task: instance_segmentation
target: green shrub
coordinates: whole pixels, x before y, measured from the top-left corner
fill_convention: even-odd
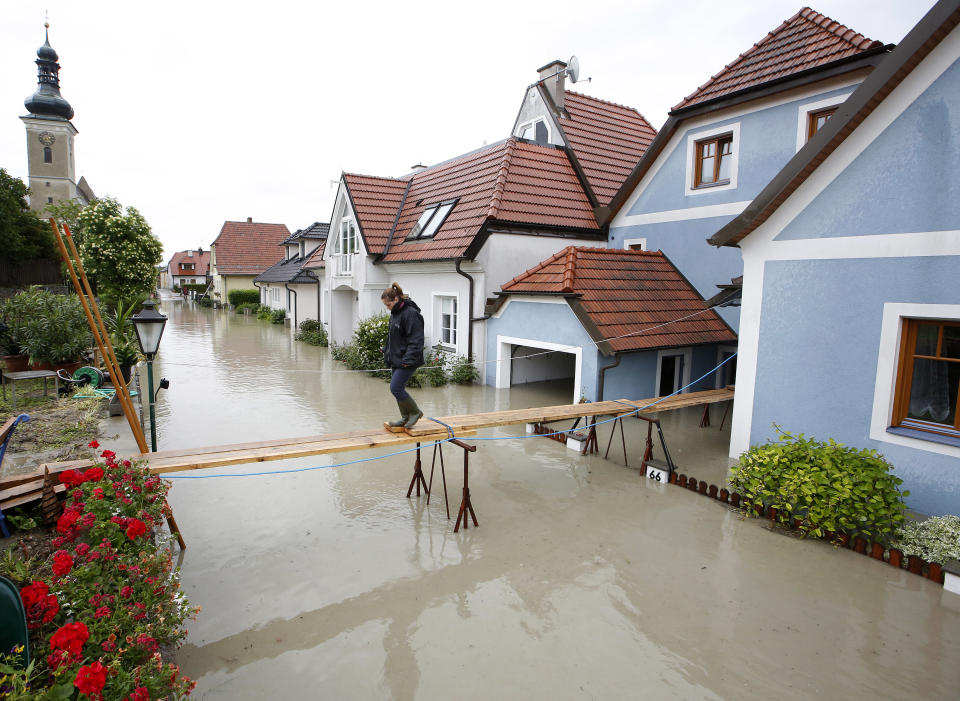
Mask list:
[[[298,332],[295,336],[295,340],[302,341],[315,346],[328,347],[328,337],[322,323],[317,320],[308,319],[300,323]]]
[[[272,310],[269,306],[260,304],[258,308],[256,314],[257,318],[261,320],[270,320],[272,317]]]
[[[94,342],[80,299],[75,295],[58,295],[47,291],[38,286],[34,286],[0,303],[0,321],[7,325],[5,345],[17,346],[30,357],[30,362],[55,364],[75,361]]]
[[[260,304],[260,291],[256,289],[237,289],[229,291],[228,296],[228,302],[236,306],[247,303],[254,304]]]
[[[952,559],[960,560],[960,517],[953,515],[946,515],[904,525],[896,535],[893,545],[908,555],[916,555],[928,561],[943,564]]]
[[[234,311],[238,314],[244,314],[245,310],[249,309],[252,313],[256,313],[259,309],[260,306],[259,303],[251,303],[242,303],[236,306]]]
[[[189,284],[181,284],[181,291],[195,292],[199,295],[205,293],[208,287],[208,283],[193,283]]]
[[[345,363],[353,370],[376,370],[384,367],[383,351],[386,341],[389,325],[389,314],[380,314],[360,321],[354,332],[352,340],[349,344],[333,344],[331,353],[335,359]],[[369,374],[383,378],[390,378],[390,370],[379,370]]]
[[[453,361],[450,368],[450,378],[453,383],[460,384],[469,384],[479,380],[479,371],[471,358],[463,356],[457,356]]]
[[[214,304],[213,300],[207,297],[202,297],[197,300],[198,305],[202,307],[208,308],[212,308]]]
[[[417,369],[414,375],[411,379],[414,383],[408,382],[408,386],[412,386],[419,387],[425,384],[436,387],[447,384],[448,378],[445,369],[445,356],[441,353],[436,353],[426,359],[424,365]]]
[[[174,285],[173,290],[174,293],[179,294],[181,293],[181,288],[179,284],[175,284],[177,285]]]
[[[822,536],[824,531],[839,532],[863,536],[874,541],[886,542],[904,521],[904,497],[910,493],[899,489],[902,480],[891,474],[892,466],[874,450],[856,450],[831,440],[825,443],[806,438],[802,433],[796,436],[778,429],[779,440],[750,448],[731,471],[730,485],[742,495],[742,507],[747,515],[754,515],[754,505],[776,508],[778,521],[791,525],[794,519],[801,519],[801,532]]]
[[[270,320],[272,324],[282,324],[286,318],[286,311],[282,309],[276,309],[271,311],[270,316]]]

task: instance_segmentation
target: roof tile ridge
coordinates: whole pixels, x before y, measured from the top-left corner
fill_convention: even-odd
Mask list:
[[[560,257],[565,255],[567,249],[565,248],[555,254],[532,268],[521,273],[505,283],[501,286],[501,290],[511,284],[517,283],[527,278],[546,267],[560,258]]]
[[[367,178],[395,182],[399,184],[406,183],[410,178],[402,178],[387,176],[383,176],[349,172],[344,172],[342,177],[350,177]]]
[[[566,249],[564,268],[564,273],[561,285],[561,292],[570,293],[574,292],[575,273],[577,258],[577,247],[570,247]]]
[[[487,218],[494,219],[498,216],[501,203],[510,166],[512,159],[513,151],[517,143],[515,137],[508,140],[501,163],[490,204],[487,213]]]
[[[874,40],[826,15],[808,7],[804,7],[799,14],[807,21],[830,33],[858,49],[867,49],[883,44],[879,40]]]
[[[638,109],[632,106],[623,104],[589,95],[571,90],[565,90],[566,95],[572,95],[594,101],[633,111],[642,116]]]
[[[777,27],[769,32],[762,38],[745,51],[741,52],[734,60],[727,64],[719,71],[688,95],[684,97],[682,101],[672,108],[675,110],[681,108],[688,101],[704,90],[713,83],[725,72],[734,67],[737,63],[746,58],[763,44],[776,35],[789,25],[796,19],[801,17],[803,9],[783,22]]]

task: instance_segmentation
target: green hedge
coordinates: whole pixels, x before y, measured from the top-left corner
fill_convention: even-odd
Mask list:
[[[779,440],[750,448],[731,471],[730,483],[742,496],[742,506],[746,515],[754,515],[758,505],[764,512],[770,507],[776,508],[778,521],[819,537],[826,531],[859,535],[874,541],[887,542],[904,522],[904,497],[910,493],[899,489],[902,480],[892,474],[893,466],[874,450],[858,450],[833,441],[822,442],[781,431],[777,426]]]
[[[206,283],[198,283],[194,284],[181,284],[181,291],[196,292],[199,294],[201,294],[207,290],[208,284]]]
[[[311,345],[325,347],[329,345],[328,340],[328,336],[320,321],[309,319],[299,323],[298,332],[295,336],[295,340],[302,341]]]
[[[231,290],[228,294],[228,302],[236,306],[247,303],[252,304],[259,304],[260,300],[260,291],[255,289],[238,289],[236,290]]]

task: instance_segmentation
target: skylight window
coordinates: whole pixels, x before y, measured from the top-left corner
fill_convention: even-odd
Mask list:
[[[408,239],[414,239],[425,238],[434,236],[446,219],[456,203],[456,200],[431,205],[427,207],[414,226],[409,234]]]

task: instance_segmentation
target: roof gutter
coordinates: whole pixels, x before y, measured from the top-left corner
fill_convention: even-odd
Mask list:
[[[294,296],[293,313],[293,326],[295,330],[297,327],[297,292],[289,287],[289,283],[284,283],[284,287],[288,292],[288,296],[291,292]]]
[[[607,370],[617,367],[621,361],[621,357],[620,353],[616,353],[614,362],[609,365],[600,368],[597,389],[597,401],[603,401],[605,377],[605,374]]]

